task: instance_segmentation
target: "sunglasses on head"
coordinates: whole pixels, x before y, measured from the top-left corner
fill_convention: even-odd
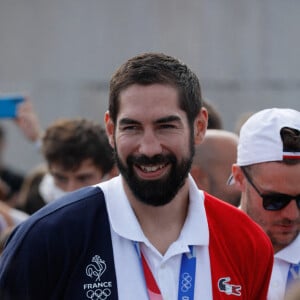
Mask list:
[[[275,211],[280,210],[287,206],[292,200],[295,200],[297,204],[298,209],[300,209],[300,195],[295,196],[287,195],[288,194],[274,193],[264,194],[260,192],[258,188],[256,187],[251,178],[244,167],[240,167],[243,172],[247,180],[262,199],[264,209],[271,211]]]

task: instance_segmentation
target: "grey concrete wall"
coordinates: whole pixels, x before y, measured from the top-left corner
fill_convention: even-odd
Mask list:
[[[107,107],[107,88],[111,73],[126,59],[141,52],[158,51],[176,56],[188,64],[200,78],[204,96],[210,99],[222,113],[225,129],[234,130],[237,118],[242,112],[253,111],[271,106],[300,108],[300,67],[299,50],[300,2],[296,0],[184,0],[87,0],[0,0],[0,90],[5,92],[24,91],[29,92],[44,127],[59,117],[69,117],[82,116],[91,118],[103,123],[103,115]],[[23,138],[13,122],[7,120],[2,122],[8,130],[9,136],[6,158],[8,163],[26,172],[42,159],[31,144]]]

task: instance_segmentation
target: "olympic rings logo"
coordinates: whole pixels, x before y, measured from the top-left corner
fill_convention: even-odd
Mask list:
[[[109,297],[111,293],[110,289],[106,288],[102,290],[100,289],[92,290],[88,290],[86,294],[87,298],[91,299],[92,300],[104,300],[108,298],[106,297]]]
[[[181,284],[181,291],[183,292],[187,292],[192,286],[192,278],[189,273],[186,273],[186,272],[182,274],[181,279],[182,277]]]

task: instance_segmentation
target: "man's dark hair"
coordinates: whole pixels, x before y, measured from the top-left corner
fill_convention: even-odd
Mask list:
[[[42,142],[42,151],[48,164],[57,163],[61,165],[68,170],[77,170],[84,159],[91,159],[96,166],[101,169],[104,174],[110,171],[114,165],[114,160],[113,151],[109,143],[105,130],[98,124],[92,121],[84,119],[63,119],[57,121],[46,129]]]
[[[177,89],[179,94],[179,105],[182,110],[186,112],[190,125],[193,123],[201,108],[202,104],[201,89],[199,81],[196,75],[184,64],[172,57],[159,53],[144,53],[130,59],[121,66],[114,74],[111,79],[110,84],[109,109],[110,116],[114,123],[116,122],[119,106],[119,97],[121,92],[132,84],[148,85],[155,84],[167,84]]]
[[[205,107],[207,109],[208,113],[208,122],[207,129],[223,129],[223,123],[222,118],[219,111],[217,109],[209,100],[205,99],[203,101],[203,107]]]

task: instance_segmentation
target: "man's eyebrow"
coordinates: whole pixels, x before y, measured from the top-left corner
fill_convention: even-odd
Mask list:
[[[128,118],[124,118],[120,120],[119,123],[121,125],[137,124],[139,124],[141,123],[133,119]]]
[[[77,178],[90,177],[94,175],[90,172],[85,172],[87,173],[78,174],[77,173],[75,177]]]
[[[169,116],[163,117],[158,119],[153,122],[156,124],[158,124],[172,122],[181,122],[181,118],[175,115],[171,115]],[[129,118],[124,118],[119,121],[119,125],[125,125],[136,124],[140,124],[140,122],[136,120]]]
[[[181,121],[180,117],[179,117],[175,115],[171,115],[169,116],[163,117],[156,120],[155,123],[165,123],[177,121],[175,122],[181,122]]]
[[[67,176],[59,172],[53,171],[51,171],[51,175],[55,177],[66,178]]]

